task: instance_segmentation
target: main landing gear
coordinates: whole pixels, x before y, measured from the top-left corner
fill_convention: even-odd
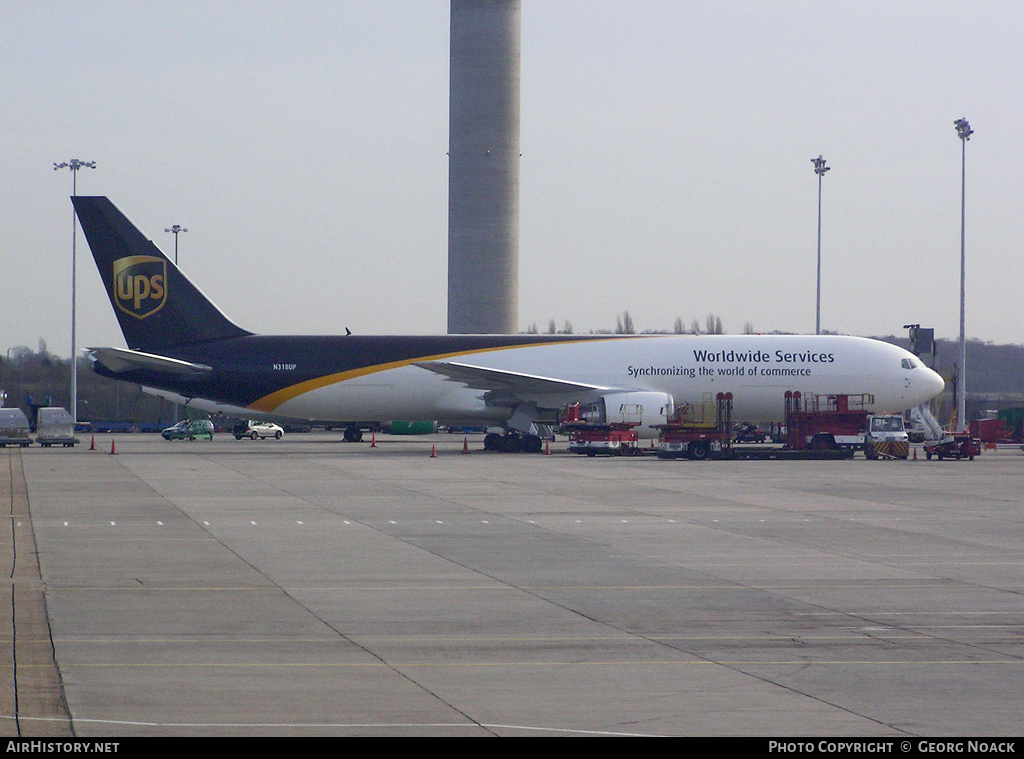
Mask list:
[[[511,430],[505,434],[493,433],[487,434],[484,439],[484,450],[512,453],[524,452],[529,453],[540,453],[544,447],[540,435],[526,434]]]

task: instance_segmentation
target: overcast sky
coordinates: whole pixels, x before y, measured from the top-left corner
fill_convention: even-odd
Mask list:
[[[961,145],[952,122],[966,116],[977,133],[967,145],[967,335],[984,340],[1024,344],[1024,43],[1024,2],[694,2],[522,0],[520,328],[570,321],[576,332],[614,328],[617,315],[628,308],[641,332],[717,314],[727,330],[814,332],[817,183],[811,159],[822,153],[831,168],[823,185],[823,329],[862,335],[902,334],[905,322],[935,327],[939,338],[959,334]],[[443,333],[447,316],[447,185],[449,6],[447,0],[152,2],[6,0],[0,4],[0,192],[0,350],[45,341],[60,356],[70,353],[71,172],[51,167],[72,158],[97,161],[78,175],[78,193],[105,195],[172,256],[171,224],[189,228],[180,238],[181,267],[237,324],[260,333]],[[125,345],[83,237],[78,233],[78,346]]]

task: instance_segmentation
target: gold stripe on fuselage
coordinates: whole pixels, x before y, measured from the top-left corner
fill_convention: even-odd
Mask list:
[[[294,384],[264,396],[249,404],[248,408],[265,413],[272,413],[283,404],[305,393],[359,377],[412,365],[419,362],[440,360],[507,350],[600,341],[611,339],[631,339],[653,337],[656,335],[639,335],[621,336],[603,336],[498,346],[415,357],[387,363],[371,365],[341,372],[333,373]]]

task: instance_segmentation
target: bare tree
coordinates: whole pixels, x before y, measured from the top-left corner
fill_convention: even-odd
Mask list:
[[[674,323],[673,330],[674,334],[685,334],[686,330],[682,318],[677,316]]]
[[[617,316],[617,324],[615,332],[617,334],[635,334],[635,327],[633,319],[628,310],[626,310],[619,316]]]

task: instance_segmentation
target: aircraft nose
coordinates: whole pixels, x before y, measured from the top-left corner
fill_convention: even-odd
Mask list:
[[[922,366],[920,379],[918,383],[920,387],[922,398],[921,402],[927,401],[942,393],[945,387],[945,382],[941,376],[933,370]]]

